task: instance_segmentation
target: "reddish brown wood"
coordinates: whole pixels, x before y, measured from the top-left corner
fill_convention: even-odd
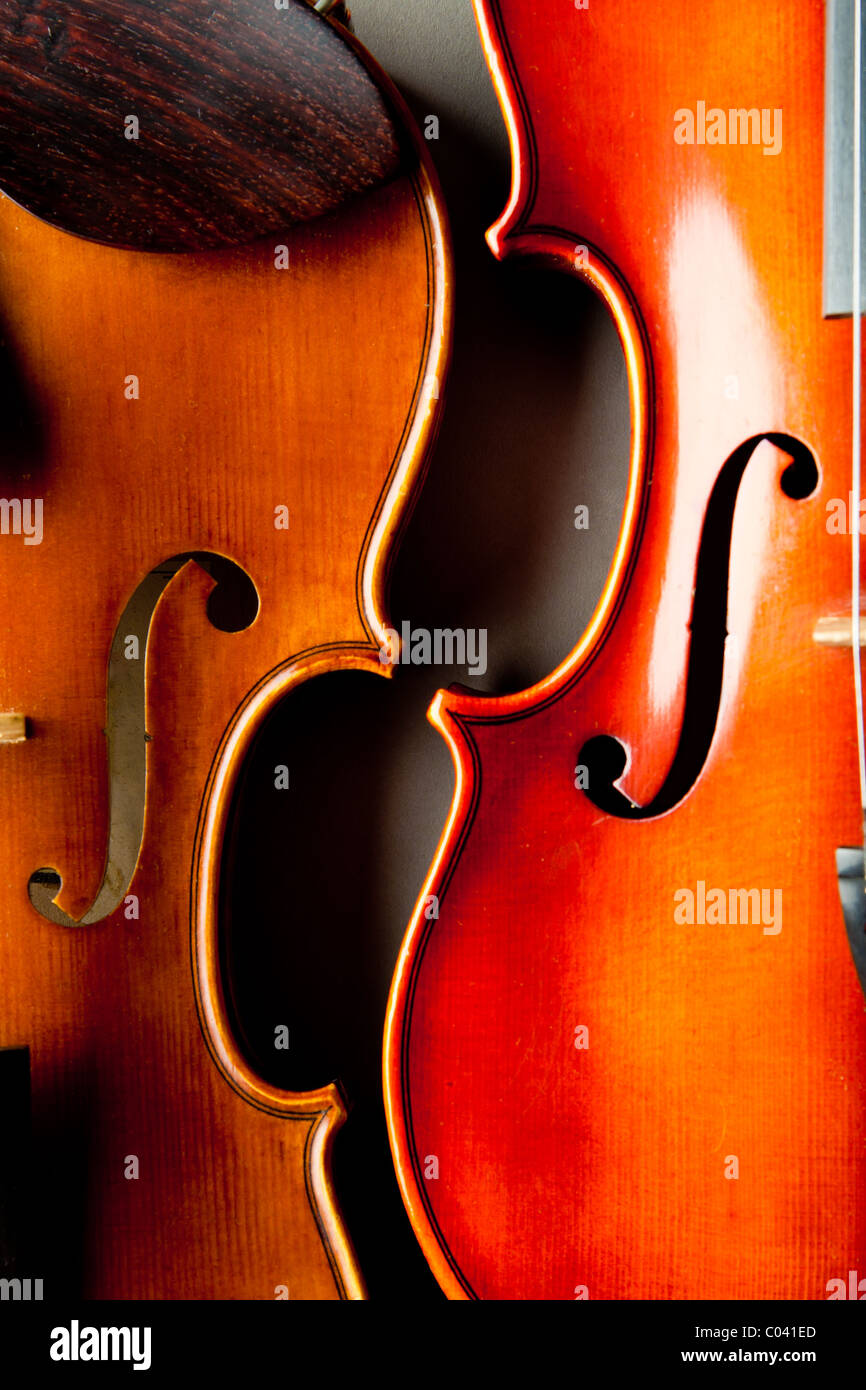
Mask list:
[[[866,1270],[866,1015],[842,920],[833,854],[860,841],[851,653],[815,644],[812,630],[821,615],[850,613],[848,538],[828,532],[828,505],[848,496],[851,447],[851,321],[821,318],[824,5],[670,3],[658,17],[633,0],[578,9],[541,0],[476,0],[483,41],[513,139],[513,197],[488,239],[498,257],[539,255],[588,279],[614,314],[629,368],[633,431],[630,486],[617,553],[594,620],[569,658],[538,687],[498,700],[442,691],[429,716],[450,744],[457,776],[452,813],[401,953],[387,1021],[385,1079],[392,1142],[407,1208],[439,1282],[453,1298],[823,1298],[850,1269]],[[588,739],[615,734],[628,750],[619,788],[642,807],[652,802],[673,764],[695,692],[686,690],[689,649],[706,635],[692,611],[699,547],[715,479],[744,442],[771,431],[814,453],[821,474],[813,495],[793,501],[779,487],[788,457],[765,442],[746,466],[733,513],[723,685],[709,754],[697,778],[666,813],[635,821],[600,808],[573,783]],[[677,145],[674,112],[698,105],[783,110],[783,149],[773,156],[752,145]],[[708,888],[780,890],[783,926],[677,924],[675,892]]]
[[[302,0],[219,0],[205,5],[189,0],[79,0],[0,0],[0,188],[30,211],[68,231],[113,245],[171,251],[233,246],[322,213],[395,175],[411,153],[390,99],[370,71],[362,49],[337,22],[327,22]]]
[[[33,1198],[25,1214],[33,1265],[16,1272],[45,1280],[45,1297],[246,1299],[363,1297],[365,1287],[331,1187],[329,1153],[347,1104],[337,1083],[301,1095],[279,1090],[257,1077],[232,1032],[220,970],[219,901],[222,835],[239,768],[262,721],[284,691],[320,672],[356,667],[389,676],[378,657],[386,624],[384,582],[390,548],[417,486],[437,417],[449,337],[450,271],[440,200],[420,146],[406,173],[331,216],[239,249],[161,256],[106,247],[59,232],[0,194],[0,309],[5,435],[0,442],[3,498],[43,503],[43,533],[37,545],[11,530],[0,536],[0,608],[4,614],[0,712],[26,716],[28,738],[0,746],[0,1048],[30,1048],[33,1111]],[[189,551],[225,559],[250,578],[260,604],[254,621],[239,631],[218,630],[207,615],[213,577],[194,560],[179,568],[156,605],[146,650],[147,783],[142,842],[116,909],[91,925],[75,926],[95,901],[105,872],[110,818],[106,685],[109,655],[128,603],[153,569]],[[33,907],[27,887],[35,871],[48,867],[63,879],[55,903],[70,925],[48,920]]]

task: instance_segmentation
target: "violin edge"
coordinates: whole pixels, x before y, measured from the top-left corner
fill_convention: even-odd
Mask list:
[[[636,558],[649,489],[652,449],[651,361],[646,333],[637,307],[621,279],[601,252],[560,232],[530,223],[535,172],[527,117],[522,108],[496,0],[472,0],[483,51],[507,130],[512,162],[511,191],[504,211],[485,234],[488,245],[498,261],[529,256],[582,279],[602,300],[614,322],[626,361],[631,423],[627,492],[614,554],[599,600],[586,628],[564,660],[547,676],[524,690],[504,696],[479,695],[456,686],[438,690],[428,710],[428,720],[448,744],[456,780],[447,819],[403,939],[388,1000],[383,1047],[383,1087],[389,1140],[404,1206],[430,1268],[449,1300],[468,1300],[476,1297],[445,1253],[435,1229],[409,1135],[402,1070],[403,1038],[413,986],[415,964],[431,924],[424,915],[431,898],[439,898],[461,851],[463,837],[480,791],[477,751],[471,732],[472,724],[528,715],[558,696],[567,685],[576,682],[594,658],[616,618]]]
[[[377,511],[372,515],[357,567],[357,608],[370,645],[341,644],[291,656],[252,693],[226,732],[214,760],[211,782],[203,794],[191,897],[191,946],[196,1004],[203,1036],[214,1063],[230,1086],[247,1102],[278,1116],[322,1116],[312,1128],[307,1146],[308,1195],[342,1299],[366,1300],[366,1285],[333,1181],[332,1159],[334,1140],[348,1116],[349,1106],[338,1081],[309,1092],[287,1092],[265,1083],[243,1057],[230,1024],[221,982],[218,944],[220,851],[238,777],[248,749],[270,710],[293,689],[316,676],[343,670],[363,670],[392,679],[394,666],[382,664],[379,657],[388,624],[387,589],[391,563],[421,489],[438,432],[444,404],[444,385],[451,356],[453,271],[450,229],[438,177],[412,114],[393,82],[359,44],[364,61],[374,66],[373,78],[385,88],[414,146],[419,164],[410,175],[427,245],[430,296],[426,348],[404,432]]]

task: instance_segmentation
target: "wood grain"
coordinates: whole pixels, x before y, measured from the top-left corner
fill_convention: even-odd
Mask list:
[[[220,834],[239,768],[267,710],[291,686],[322,671],[358,668],[389,674],[377,659],[385,620],[383,586],[389,548],[419,481],[438,414],[449,336],[450,270],[439,197],[424,163],[332,216],[279,233],[289,265],[278,270],[274,237],[244,248],[177,256],[125,251],[71,237],[0,198],[0,300],[9,427],[0,458],[3,495],[43,499],[45,535],[37,546],[12,533],[0,537],[0,604],[5,612],[0,708],[27,712],[31,737],[0,752],[0,1047],[30,1047],[34,1150],[30,1267],[20,1273],[45,1278],[45,1297],[245,1299],[363,1297],[364,1285],[331,1188],[329,1152],[347,1105],[336,1083],[303,1095],[276,1090],[254,1075],[228,1025],[220,969]],[[93,900],[103,874],[109,816],[105,729],[107,664],[120,617],[144,577],[167,559],[190,551],[225,557],[251,577],[260,601],[256,621],[238,633],[215,629],[206,614],[213,578],[191,561],[167,584],[154,613],[146,655],[147,799],[138,861],[119,910],[91,927],[62,927],[37,914],[27,895],[32,872],[51,865],[63,879],[58,905],[76,920]],[[311,928],[293,921],[291,884],[286,884],[286,931]],[[281,507],[288,507],[288,530],[274,525]],[[325,366],[340,363],[340,390]]]
[[[537,687],[497,700],[441,691],[429,714],[453,752],[456,781],[452,812],[402,950],[387,1018],[385,1080],[391,1139],[407,1209],[436,1276],[450,1297],[516,1299],[826,1299],[830,1282],[866,1265],[866,1012],[842,921],[834,851],[860,841],[851,654],[812,641],[819,617],[850,614],[850,540],[827,529],[828,506],[849,495],[852,322],[821,317],[824,5],[669,5],[649,22],[645,5],[553,7],[540,0],[476,0],[483,41],[512,139],[515,178],[510,202],[488,238],[497,256],[538,256],[589,281],[610,308],[626,355],[632,407],[631,478],[618,546],[598,611],[568,659]],[[711,493],[726,459],[761,433],[787,434],[815,455],[820,476],[813,495],[795,501],[780,486],[790,459],[767,442],[756,448],[734,500],[723,678],[709,754],[695,781],[667,813],[641,820],[601,810],[575,782],[583,748],[598,735],[616,736],[626,750],[618,790],[644,808],[663,784],[705,682],[687,690],[693,598]],[[783,146],[774,156],[753,145],[676,144],[675,112],[698,105],[784,111]],[[759,923],[685,925],[675,920],[675,894],[700,887],[780,893],[780,931]]]
[[[316,14],[305,0],[285,0],[279,9],[269,0],[217,0],[204,6],[192,0],[73,0],[0,0],[0,188],[24,207],[65,230],[109,244],[166,251],[209,249],[246,243],[296,221],[318,216],[410,167],[414,157],[392,103],[370,71],[362,49],[341,26]]]

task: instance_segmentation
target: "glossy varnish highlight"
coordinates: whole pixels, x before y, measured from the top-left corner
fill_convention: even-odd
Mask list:
[[[233,1036],[220,969],[219,886],[223,828],[243,756],[279,695],[316,673],[350,667],[391,674],[378,660],[384,625],[383,588],[388,552],[419,478],[436,418],[449,329],[449,261],[439,199],[422,164],[332,217],[237,250],[167,257],[107,248],[66,235],[0,198],[0,292],[5,372],[21,418],[8,417],[2,452],[2,495],[44,499],[44,537],[36,546],[13,534],[0,536],[0,604],[4,613],[0,708],[26,716],[28,739],[0,747],[0,1047],[29,1047],[33,1098],[33,1205],[22,1222],[46,1297],[259,1299],[363,1297],[364,1285],[330,1183],[330,1148],[347,1108],[337,1084],[297,1095],[263,1083]],[[95,926],[60,926],[36,912],[27,893],[31,874],[49,865],[63,877],[57,906],[77,920],[93,901],[105,867],[109,812],[105,728],[108,655],[125,605],[155,566],[192,550],[224,557],[249,576],[259,596],[259,614],[243,632],[217,631],[206,614],[213,579],[194,561],[182,566],[156,605],[147,649],[146,722],[149,740],[143,840],[121,907]],[[313,929],[293,919],[289,884],[285,930]],[[289,527],[274,525],[280,507],[288,508]]]
[[[851,320],[824,320],[821,305],[824,5],[668,4],[658,16],[635,2],[576,10],[532,0],[476,0],[482,37],[510,131],[515,163],[512,199],[488,239],[497,256],[539,255],[590,280],[614,314],[628,365],[633,424],[630,486],[613,569],[590,627],[563,666],[533,689],[495,700],[442,691],[430,711],[453,753],[457,781],[451,815],[401,954],[386,1030],[385,1081],[392,1142],[406,1204],[433,1270],[452,1298],[826,1298],[828,1282],[866,1265],[866,1017],[841,915],[834,852],[860,839],[851,653],[815,644],[812,630],[821,616],[850,614],[849,538],[827,532],[828,501],[848,497],[851,450]],[[712,489],[723,466],[748,439],[757,441],[733,507],[722,687],[709,752],[693,783],[667,813],[641,820],[601,810],[574,781],[582,750],[592,737],[616,736],[628,754],[618,788],[640,807],[652,801],[673,762],[683,729],[697,559]],[[705,107],[781,110],[782,148],[676,143],[676,112]],[[675,921],[676,894],[699,887],[780,892],[781,931],[768,922],[692,926]],[[796,501],[780,485],[789,460],[781,435],[818,464],[815,491]],[[705,699],[706,680],[687,696]]]

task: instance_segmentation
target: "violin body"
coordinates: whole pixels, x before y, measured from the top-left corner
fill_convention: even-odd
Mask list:
[[[438,413],[449,331],[448,247],[438,191],[419,149],[394,179],[324,218],[226,249],[163,255],[97,244],[58,229],[0,197],[0,306],[8,429],[2,455],[3,497],[33,502],[0,536],[0,591],[4,622],[0,707],[27,735],[0,748],[0,1047],[29,1050],[32,1130],[25,1248],[16,1273],[43,1278],[46,1297],[243,1299],[364,1297],[364,1285],[329,1177],[331,1147],[348,1105],[337,1083],[296,1095],[260,1079],[234,1026],[220,912],[223,838],[240,769],[263,720],[285,692],[321,672],[352,668],[390,675],[380,661],[388,555],[419,482]],[[243,621],[222,621],[213,602],[225,585],[247,603]],[[292,794],[290,769],[275,768],[261,799]],[[274,1018],[275,1046],[290,1045],[290,1019]],[[293,920],[288,884],[285,930],[309,929]]]
[[[866,1264],[866,1011],[843,924],[834,853],[861,842],[851,653],[812,640],[819,619],[851,616],[850,539],[827,524],[850,493],[852,318],[822,316],[824,5],[666,5],[663,21],[635,2],[562,11],[539,0],[476,0],[477,19],[513,144],[514,182],[509,206],[487,237],[496,256],[539,257],[593,285],[614,316],[627,362],[632,418],[631,468],[623,522],[611,570],[590,627],[561,666],[532,689],[495,699],[440,691],[429,717],[449,743],[457,776],[452,811],[399,958],[386,1025],[385,1089],[392,1146],[408,1212],[439,1284],[454,1299],[826,1299]],[[706,141],[707,111],[757,108],[749,140]]]

